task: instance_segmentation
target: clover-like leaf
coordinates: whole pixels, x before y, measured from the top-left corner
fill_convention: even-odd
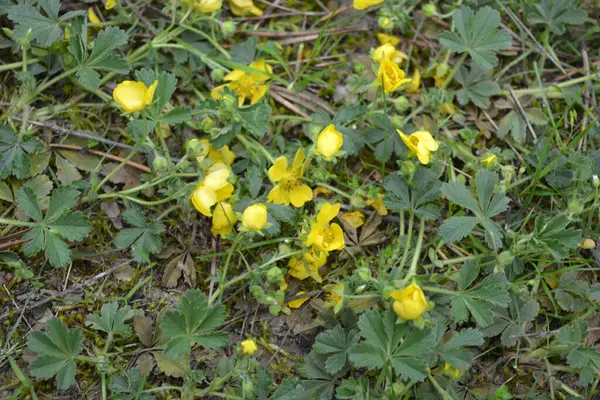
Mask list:
[[[19,179],[23,179],[29,177],[32,163],[30,155],[40,152],[43,148],[43,144],[35,137],[26,137],[20,134],[16,135],[8,125],[0,125],[0,179],[4,179],[11,175]]]
[[[120,308],[116,302],[111,302],[113,303],[104,304],[100,311],[100,315],[96,314],[92,314],[87,317],[86,325],[93,329],[126,337],[130,336],[132,332],[127,323],[134,315],[134,311],[127,305]]]
[[[585,22],[587,15],[585,11],[578,7],[574,0],[541,0],[539,3],[535,4],[533,9],[531,9],[529,19],[532,24],[544,24],[554,33],[561,36],[565,31],[565,25],[579,25]]]
[[[500,94],[501,90],[498,83],[488,79],[491,71],[480,67],[478,64],[474,64],[470,71],[463,65],[458,70],[455,77],[462,87],[456,94],[458,100],[461,105],[465,105],[470,101],[480,108],[487,109],[490,105],[490,98],[491,96]]]
[[[158,253],[161,249],[162,243],[160,236],[164,231],[165,227],[161,222],[157,221],[148,222],[146,217],[140,209],[136,207],[131,207],[124,212],[123,216],[127,222],[134,226],[131,228],[125,228],[118,233],[114,240],[115,248],[122,249],[130,248],[135,260],[141,263],[146,261],[149,255]]]

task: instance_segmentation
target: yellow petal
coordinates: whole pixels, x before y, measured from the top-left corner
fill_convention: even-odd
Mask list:
[[[155,80],[147,90],[144,97],[145,105],[148,106],[152,104],[154,95],[156,89],[158,84],[158,80]]]
[[[101,23],[101,21],[94,11],[92,7],[88,8],[88,20],[91,22],[89,23],[97,24]]]
[[[258,347],[255,341],[251,339],[248,339],[241,342],[242,352],[248,355],[252,356],[258,349]]]
[[[353,5],[354,8],[358,10],[362,10],[372,6],[380,4],[384,2],[386,0],[354,0]]]
[[[193,204],[197,210],[201,213],[206,216],[211,216],[212,214],[210,208],[217,202],[216,198],[216,194],[214,190],[210,188],[200,185],[195,190],[192,194],[191,199]]]
[[[220,0],[201,0],[194,3],[194,7],[199,11],[206,14],[211,13],[218,10],[222,7],[222,1]]]
[[[226,84],[215,87],[211,92],[211,98],[212,98],[216,100],[222,99],[223,97],[224,88],[229,86]]]
[[[266,94],[267,90],[267,86],[265,85],[257,85],[253,91],[250,103],[254,104],[257,102]]]
[[[292,308],[296,309],[301,307],[306,301],[310,299],[310,296],[305,296],[307,297],[302,297],[288,302],[287,305],[291,308]],[[306,292],[302,291],[296,294],[296,296],[297,296],[304,294]]]
[[[216,206],[213,213],[212,220],[212,225],[211,232],[215,235],[219,235],[224,236],[232,232],[233,226],[237,221],[237,218],[234,212],[231,204],[223,202],[219,202]]]
[[[399,37],[393,35],[389,35],[384,33],[377,33],[376,36],[381,45],[388,43],[395,47],[399,45],[401,40]]]
[[[129,81],[123,81],[113,90],[113,98],[121,107],[125,112],[137,112],[142,110],[146,104],[146,95],[147,89],[143,82]]]
[[[354,228],[357,228],[363,225],[365,221],[365,216],[362,212],[358,211],[354,211],[356,212],[344,213],[342,214],[340,218],[341,219]]]
[[[298,208],[303,206],[307,202],[311,200],[313,196],[312,189],[308,186],[304,184],[297,184],[290,192],[289,196],[289,200],[294,206]]]
[[[115,7],[117,3],[117,1],[115,0],[107,0],[105,4],[105,9],[108,10],[109,10]]]
[[[319,212],[317,216],[317,223],[322,224],[326,224],[337,216],[340,210],[340,204],[333,204],[326,202],[322,207]]]
[[[418,92],[420,84],[420,80],[421,76],[419,71],[417,70],[416,70],[413,75],[411,82],[406,85],[404,90],[408,93],[414,93]]]
[[[317,139],[317,152],[324,157],[328,159],[337,154],[339,150],[343,144],[343,137],[341,133],[336,130],[334,125],[330,124],[320,133]]]
[[[342,228],[336,223],[332,223],[330,227],[330,235],[332,236],[332,240],[327,244],[327,251],[340,250],[344,249],[345,245]]]
[[[298,149],[295,155],[292,166],[292,170],[295,175],[301,177],[303,174],[304,163],[305,159],[305,155],[302,149]]]
[[[222,201],[227,199],[231,197],[233,193],[234,189],[234,185],[228,182],[227,181],[226,185],[219,189],[215,191],[216,197],[216,201]]]
[[[274,182],[278,182],[283,178],[287,177],[291,174],[288,171],[288,160],[283,156],[279,156],[275,161],[272,167],[269,168],[268,173],[269,179]]]
[[[215,190],[219,189],[223,187],[227,184],[227,180],[230,174],[229,168],[223,163],[215,163],[210,167],[204,180],[204,185],[211,188]]]

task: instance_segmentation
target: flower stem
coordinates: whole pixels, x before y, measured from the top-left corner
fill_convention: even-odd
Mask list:
[[[420,226],[418,235],[417,242],[410,268],[406,276],[402,282],[402,286],[406,284],[416,274],[417,264],[419,259],[424,236],[425,224],[424,220],[420,218]]]
[[[408,254],[412,237],[414,221],[414,214],[411,212],[410,214],[408,227],[407,234],[405,239],[404,250],[402,258],[399,267],[398,267],[400,272],[401,272],[405,265],[408,257]]]
[[[0,218],[0,224],[7,225],[16,226],[33,227],[37,226],[37,223],[29,222],[14,220],[10,219]]]
[[[6,71],[10,70],[24,67],[24,64],[28,65],[33,64],[41,60],[38,58],[30,58],[32,59],[21,60],[23,61],[8,64],[0,65],[0,72]]]

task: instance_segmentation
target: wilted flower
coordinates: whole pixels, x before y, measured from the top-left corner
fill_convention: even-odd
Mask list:
[[[159,81],[155,81],[149,88],[143,82],[126,80],[117,85],[113,92],[113,98],[122,108],[125,112],[137,112],[142,110],[143,108],[152,104],[154,93]]]
[[[411,82],[407,83],[404,88],[404,91],[408,93],[414,93],[418,92],[420,84],[421,78],[420,71],[416,69],[412,77]]]
[[[343,213],[340,218],[341,219],[349,225],[354,228],[357,228],[363,225],[365,221],[365,216],[362,212],[358,211],[354,211],[354,212]]]
[[[287,205],[291,204],[296,207],[300,207],[312,199],[313,193],[310,187],[300,181],[304,173],[304,164],[305,156],[303,150],[299,149],[296,154],[291,168],[288,168],[288,162],[286,158],[282,156],[277,158],[273,166],[268,170],[268,175],[272,182],[279,182],[270,192],[268,196],[268,201],[274,203]]]
[[[304,303],[310,299],[310,295],[305,297],[301,297],[297,299],[293,300],[292,300],[287,303],[288,307],[295,309],[300,308]],[[300,291],[295,295],[298,296],[306,293],[304,291]]]
[[[306,253],[300,258],[295,257],[291,258],[288,264],[289,270],[289,274],[296,279],[303,280],[309,277],[320,283],[323,282],[318,270],[327,262],[327,253],[323,251],[316,251],[313,249]]]

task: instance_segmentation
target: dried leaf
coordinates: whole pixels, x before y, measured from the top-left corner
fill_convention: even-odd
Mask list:
[[[140,314],[136,314],[134,317],[133,324],[134,330],[141,343],[148,347],[152,346],[154,341],[153,332],[153,323],[151,318],[146,316],[142,313]]]
[[[82,179],[81,175],[75,167],[68,161],[62,157],[57,154],[55,158],[57,170],[57,176],[60,182],[64,185],[69,185],[75,181]]]

